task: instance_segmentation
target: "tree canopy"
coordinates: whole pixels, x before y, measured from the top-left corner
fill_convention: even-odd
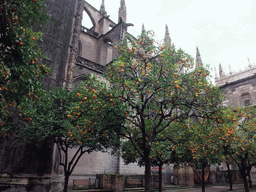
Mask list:
[[[154,40],[152,33],[144,31],[137,40],[127,37],[120,46],[115,48],[119,50],[119,57],[112,62],[108,67],[104,75],[110,84],[113,96],[113,100],[120,100],[128,109],[126,113],[126,121],[124,125],[125,132],[123,136],[130,141],[135,150],[143,160],[145,164],[146,191],[150,191],[150,181],[151,177],[150,173],[151,163],[150,156],[152,152],[152,146],[154,142],[167,140],[171,141],[180,140],[183,136],[183,130],[188,127],[188,119],[194,116],[207,117],[212,115],[221,101],[221,94],[217,87],[210,85],[206,78],[209,74],[209,71],[203,67],[192,71],[193,65],[193,59],[181,49],[177,50],[173,47],[169,47],[166,45],[157,45]],[[173,137],[177,124],[181,127],[176,133],[177,137]]]
[[[121,102],[109,103],[107,97],[111,98],[112,94],[108,92],[108,85],[103,81],[97,80],[96,76],[92,76],[78,88],[70,91],[61,88],[57,88],[41,93],[45,94],[39,97],[38,102],[35,102],[26,107],[27,109],[27,116],[32,119],[29,123],[24,126],[19,132],[17,139],[38,145],[45,144],[47,141],[49,144],[56,143],[59,151],[60,158],[60,165],[64,167],[65,180],[64,191],[67,190],[69,177],[80,159],[85,153],[90,153],[94,151],[105,151],[112,149],[113,153],[120,148],[120,132],[122,131],[121,126],[124,121],[124,115],[119,115],[124,113],[124,107]],[[75,150],[73,157],[69,157],[71,149]]]
[[[17,115],[23,113],[20,107],[20,104],[31,100],[37,101],[37,92],[41,90],[42,86],[39,80],[49,73],[50,69],[45,66],[42,62],[43,54],[37,45],[37,41],[41,40],[41,33],[33,30],[36,26],[37,21],[41,26],[46,22],[48,17],[46,13],[41,11],[44,6],[43,5],[40,0],[37,1],[33,0],[29,1],[17,0],[3,0],[0,4],[0,73],[0,88],[1,86],[0,95],[0,113],[2,118],[0,120],[0,127],[3,138],[11,134],[11,129],[15,128],[19,122],[21,117]]]

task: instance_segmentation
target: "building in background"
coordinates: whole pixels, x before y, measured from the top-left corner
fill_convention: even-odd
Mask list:
[[[233,72],[231,71],[231,67],[229,65],[229,73],[225,73],[222,68],[221,64],[219,64],[219,77],[217,74],[215,68],[215,80],[216,86],[218,86],[223,90],[223,94],[225,99],[223,103],[224,105],[229,106],[242,106],[255,105],[256,103],[256,66],[251,64],[249,60],[248,58],[249,64],[244,70],[237,72]]]

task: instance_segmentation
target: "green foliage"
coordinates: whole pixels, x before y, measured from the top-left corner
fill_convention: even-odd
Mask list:
[[[255,115],[256,110],[254,106],[239,108],[241,107],[234,107],[220,108],[219,112],[215,114],[214,119],[209,119],[203,122],[198,123],[195,129],[200,130],[192,138],[196,141],[193,146],[192,144],[190,149],[193,154],[193,159],[199,161],[197,160],[212,162],[216,162],[216,158],[220,163],[220,161],[225,162],[229,164],[236,164],[240,170],[240,174],[242,178],[244,183],[245,191],[249,191],[248,187],[247,176],[249,176],[252,166],[256,165],[255,156],[255,140],[256,136],[255,121],[256,120]],[[211,160],[215,159],[215,161]]]
[[[175,150],[173,150],[173,143],[167,140],[165,141],[154,142],[152,145],[150,158],[151,162],[151,165],[156,166],[157,166],[169,163],[176,163]],[[125,164],[134,163],[138,162],[139,166],[144,165],[144,162],[140,155],[139,155],[137,151],[135,151],[133,146],[131,142],[128,140],[129,141],[125,141],[122,145],[122,153],[121,157],[123,158]],[[137,145],[138,146],[140,146],[139,142]]]
[[[38,101],[27,107],[27,118],[33,119],[28,124],[24,123],[25,127],[20,131],[20,135],[22,135],[22,140],[39,144],[45,141],[51,141],[55,140],[56,143],[61,145],[64,144],[68,147],[72,148],[75,146],[80,146],[88,148],[92,150],[103,150],[112,146],[119,146],[120,142],[119,137],[120,127],[123,122],[124,115],[121,116],[122,107],[120,102],[112,103],[106,102],[107,87],[105,83],[97,80],[94,76],[92,78],[83,84],[80,88],[70,91],[60,88],[53,89],[48,92],[43,92]]]
[[[11,134],[10,130],[16,127],[20,118],[18,114],[23,112],[20,108],[21,103],[33,101],[33,100],[37,101],[37,94],[42,88],[41,84],[38,79],[42,78],[49,73],[50,70],[41,63],[43,56],[41,51],[37,45],[37,41],[41,39],[41,32],[34,32],[32,29],[36,22],[42,26],[48,17],[46,13],[41,11],[44,6],[40,0],[35,1],[31,0],[3,0],[0,4],[0,81],[0,113],[2,117],[0,121],[0,129],[3,135],[7,135]]]
[[[234,162],[241,168],[243,163],[247,162],[249,167],[256,163],[255,156],[255,148],[256,128],[255,130],[256,119],[255,114],[256,110],[254,106],[239,108],[226,108],[222,113],[218,115],[212,125],[214,129],[213,133],[210,135],[216,149],[218,148],[222,154],[223,160],[228,159],[228,161]]]
[[[183,132],[188,126],[188,119],[192,116],[211,116],[213,112],[217,107],[221,100],[221,95],[217,88],[207,82],[208,70],[202,67],[192,72],[193,62],[192,58],[181,50],[176,50],[175,47],[157,46],[155,44],[151,32],[144,32],[138,41],[132,40],[126,40],[120,45],[119,50],[120,55],[107,69],[105,76],[110,82],[114,98],[120,99],[128,108],[125,127],[126,131],[124,136],[131,141],[139,155],[143,158],[145,150],[150,150],[155,141],[179,141],[186,137]]]
[[[193,59],[181,49],[177,50],[173,47],[169,47],[166,45],[157,45],[154,41],[152,32],[145,32],[136,40],[129,36],[117,47],[120,54],[106,70],[104,76],[109,81],[114,98],[119,100],[127,107],[123,136],[125,139],[122,156],[124,159],[125,163],[138,162],[145,165],[145,181],[146,179],[145,191],[150,191],[150,170],[151,164],[156,164],[163,161],[176,161],[182,158],[185,154],[183,148],[188,143],[185,143],[192,134],[190,127],[192,123],[191,118],[207,118],[212,116],[217,109],[222,100],[220,90],[208,82],[207,78],[209,71],[203,66],[193,71]]]

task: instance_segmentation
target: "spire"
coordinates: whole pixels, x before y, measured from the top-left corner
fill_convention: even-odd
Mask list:
[[[126,24],[126,14],[127,16],[126,9],[125,0],[121,0],[120,4],[119,13],[119,17],[117,18],[119,18],[118,22],[125,22]]]
[[[102,5],[101,3],[100,11],[103,16],[105,16],[107,13],[105,9],[105,5],[104,0],[102,0]]]
[[[164,43],[170,47],[171,47],[171,40],[168,27],[166,24],[165,36],[164,39]]]
[[[144,35],[145,31],[145,27],[143,22],[142,26],[141,37],[145,36],[145,33]]]
[[[229,67],[229,74],[232,75],[232,72],[230,64]]]
[[[196,47],[196,69],[199,69],[201,67],[202,61],[198,47]]]
[[[223,72],[220,62],[219,64],[219,77],[221,78],[223,76]]]
[[[249,65],[248,66],[250,69],[252,66],[252,65],[250,61],[249,57],[247,57]]]
[[[215,74],[215,78],[217,78],[217,74],[216,67],[214,67]]]
[[[144,32],[145,31],[144,22],[142,25],[142,32]]]

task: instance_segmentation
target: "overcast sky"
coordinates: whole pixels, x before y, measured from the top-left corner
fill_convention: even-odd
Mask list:
[[[256,0],[179,0],[126,0],[127,16],[127,23],[134,23],[134,27],[129,27],[127,31],[136,37],[141,33],[142,23],[144,23],[146,30],[154,30],[157,40],[163,40],[165,32],[165,25],[167,24],[169,28],[170,37],[177,48],[181,48],[195,58],[196,52],[196,46],[198,46],[202,59],[203,63],[209,64],[212,69],[211,74],[214,77],[215,76],[214,67],[218,70],[219,63],[221,63],[225,73],[229,73],[229,64],[233,72],[239,72],[240,69],[243,70],[248,66],[248,57],[253,65],[256,61]],[[110,19],[117,23],[118,17],[118,11],[120,4],[120,0],[105,0],[105,7],[108,15],[110,15]],[[99,11],[102,0],[85,0]]]

